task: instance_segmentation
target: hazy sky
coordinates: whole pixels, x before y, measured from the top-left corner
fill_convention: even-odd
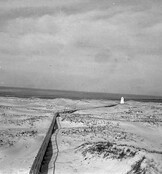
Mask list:
[[[155,95],[162,95],[162,0],[0,0],[0,86],[13,86],[70,90],[91,91],[114,93],[129,93]]]

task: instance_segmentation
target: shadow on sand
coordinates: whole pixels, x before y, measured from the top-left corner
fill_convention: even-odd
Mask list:
[[[53,154],[53,150],[52,143],[51,139],[50,139],[47,149],[44,156],[40,170],[40,174],[42,173],[43,174],[47,174],[48,173],[49,165],[50,162]]]

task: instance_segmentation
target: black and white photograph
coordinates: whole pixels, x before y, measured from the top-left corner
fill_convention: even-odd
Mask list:
[[[0,174],[162,174],[162,0],[0,0]]]

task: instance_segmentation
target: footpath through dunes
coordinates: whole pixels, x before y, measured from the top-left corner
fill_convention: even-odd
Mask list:
[[[59,98],[55,99],[26,98],[8,97],[0,97],[0,174],[29,174],[32,165],[34,160],[37,155],[40,148],[47,133],[54,115],[54,113],[62,111],[73,110],[82,108],[99,106],[106,105],[114,103],[114,101],[110,101],[100,100],[102,101],[94,100],[75,100]]]
[[[103,108],[116,106],[118,104],[111,104],[107,105],[97,106],[83,108],[77,109],[66,110],[55,113],[52,122],[41,146],[31,168],[29,173],[32,174],[51,174],[55,173],[55,164],[58,156],[59,150],[57,142],[57,135],[59,131],[60,127],[59,118],[60,114],[71,114],[77,111],[92,109]]]
[[[39,174],[44,174],[49,173],[53,174],[53,173],[55,166],[55,162],[57,158],[58,154],[57,136],[57,134],[59,130],[57,118],[56,117],[56,122],[54,128],[50,139],[46,150],[42,160],[39,172]]]

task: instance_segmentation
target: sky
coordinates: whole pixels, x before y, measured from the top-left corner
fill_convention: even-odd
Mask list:
[[[116,93],[137,94],[162,96],[162,0],[0,0],[0,86],[52,89],[82,91]]]

